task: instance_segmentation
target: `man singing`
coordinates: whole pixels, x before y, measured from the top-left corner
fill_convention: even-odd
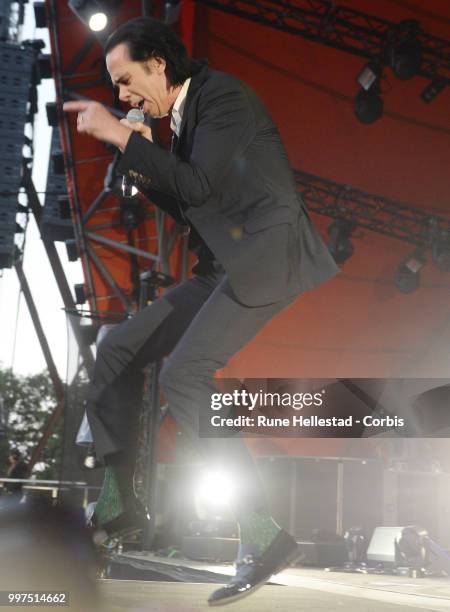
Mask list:
[[[132,485],[136,422],[135,397],[141,390],[142,367],[169,354],[159,378],[172,414],[183,432],[194,440],[206,463],[220,465],[236,477],[237,495],[232,509],[239,525],[240,541],[236,577],[209,597],[210,605],[229,603],[250,593],[291,562],[296,553],[296,541],[272,520],[258,472],[242,437],[198,438],[199,415],[209,410],[214,387],[214,374],[272,318],[305,291],[333,276],[338,269],[318,234],[299,195],[278,130],[258,96],[244,82],[189,58],[182,42],[167,25],[144,16],[121,25],[109,38],[105,48],[107,68],[121,101],[157,119],[170,114],[174,141],[170,152],[153,142],[151,129],[143,123],[133,124],[118,120],[97,102],[66,102],[63,110],[77,112],[78,131],[115,145],[124,153],[117,171],[130,179],[152,202],[190,230],[190,246],[199,257],[192,276],[109,333],[99,346],[89,397],[88,416],[98,454],[106,459],[106,482],[96,508],[96,521],[111,533],[138,514]],[[119,515],[108,516],[107,494],[115,485],[121,498]]]

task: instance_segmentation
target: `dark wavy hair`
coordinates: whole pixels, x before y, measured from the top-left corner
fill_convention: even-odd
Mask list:
[[[132,61],[145,61],[152,57],[158,57],[166,61],[166,75],[171,85],[179,85],[200,69],[201,63],[190,58],[184,45],[175,32],[167,25],[162,22],[149,17],[138,17],[123,24],[108,37],[104,49],[105,55],[121,43],[125,43],[128,48],[129,56]]]

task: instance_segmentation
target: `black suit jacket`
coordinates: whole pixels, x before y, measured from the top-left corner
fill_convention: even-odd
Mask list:
[[[241,302],[250,306],[269,304],[300,293],[315,286],[336,274],[338,268],[312,223],[297,190],[286,152],[277,129],[262,102],[251,88],[231,75],[204,67],[191,78],[176,151],[170,152],[134,133],[130,137],[118,169],[119,173],[126,174],[149,195],[156,205],[167,211],[179,221],[184,217],[193,225],[225,270],[232,289]]]

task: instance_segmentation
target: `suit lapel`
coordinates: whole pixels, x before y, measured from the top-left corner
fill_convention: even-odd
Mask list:
[[[180,130],[179,136],[174,145],[172,150],[176,153],[180,145],[188,118],[190,107],[193,100],[204,82],[205,81],[209,71],[207,64],[204,64],[197,73],[192,76],[188,89]]]

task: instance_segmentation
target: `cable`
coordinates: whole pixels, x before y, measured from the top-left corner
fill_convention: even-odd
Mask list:
[[[13,345],[11,359],[11,367],[10,365],[11,372],[13,371],[16,349],[17,340],[18,324],[21,298],[22,294],[22,289],[20,285],[19,289],[17,301],[15,322],[14,333]]]

